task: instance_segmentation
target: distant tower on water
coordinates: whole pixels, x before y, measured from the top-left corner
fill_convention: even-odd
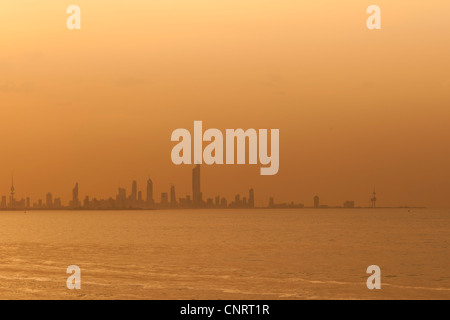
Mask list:
[[[314,199],[314,208],[318,208],[320,207],[320,203],[319,196],[315,196]]]
[[[376,193],[374,189],[372,196],[370,200],[371,200],[371,206],[372,208],[376,208],[376,200],[377,202]]]
[[[146,199],[148,207],[149,206],[153,205],[154,201],[153,198],[153,184],[151,179],[149,178],[147,182],[147,194]]]
[[[130,196],[130,200],[133,205],[136,202],[137,198],[137,181],[135,180],[133,180],[132,185],[132,190]]]
[[[175,186],[172,185],[170,189],[170,204],[172,207],[176,207],[177,203],[176,199]]]
[[[13,176],[12,177],[11,189],[10,198],[10,208],[13,209],[14,207],[14,203],[15,201],[14,196],[15,192]]]
[[[202,195],[200,185],[200,164],[198,164],[193,168],[192,173],[192,185],[193,201],[194,207],[201,207],[202,203]]]
[[[74,188],[72,192],[72,201],[70,203],[70,207],[73,208],[78,208],[82,205],[81,204],[79,200],[79,190],[78,183],[76,183]]]
[[[254,208],[255,203],[254,196],[254,189],[250,189],[249,192],[249,196],[248,205],[250,208]]]

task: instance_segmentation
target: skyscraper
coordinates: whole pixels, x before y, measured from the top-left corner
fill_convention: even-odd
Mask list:
[[[177,203],[176,198],[175,190],[175,186],[171,186],[170,193],[170,205],[173,207],[175,207]]]
[[[15,201],[14,197],[15,191],[13,177],[12,178],[11,184],[10,203],[10,208],[13,209],[14,207]]]
[[[315,208],[319,208],[320,205],[319,200],[319,196],[315,196],[314,199],[314,206]]]
[[[132,183],[132,190],[130,196],[130,200],[133,205],[136,202],[137,198],[137,183],[135,179]]]
[[[238,194],[236,194],[235,197],[235,206],[237,207],[241,205],[240,195]]]
[[[47,193],[46,198],[46,208],[52,208],[53,206],[53,198],[51,193],[49,193],[51,192]]]
[[[220,206],[220,196],[216,196],[218,197],[215,197],[215,206],[218,207]]]
[[[77,182],[73,190],[73,194],[72,201],[70,203],[70,207],[74,208],[78,208],[80,207],[80,203],[78,193],[79,192],[78,188],[78,184]]]
[[[14,178],[12,175],[11,180],[11,193],[9,197],[9,207],[12,209],[14,209],[14,207],[16,200],[14,198]]]
[[[249,193],[248,206],[252,208],[254,207],[254,191],[255,190],[251,189],[250,188]]]
[[[153,197],[153,184],[151,179],[148,179],[147,184],[147,195],[146,202],[147,200],[147,205],[152,206],[154,202]]]
[[[201,207],[202,205],[202,196],[200,186],[200,164],[198,164],[193,168],[192,173],[192,185],[193,199],[193,203],[194,207]]]

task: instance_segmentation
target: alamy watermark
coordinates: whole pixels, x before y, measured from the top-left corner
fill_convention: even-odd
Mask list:
[[[81,29],[81,10],[79,6],[75,5],[71,5],[66,9],[66,13],[71,15],[67,18],[66,24],[68,29],[71,30],[77,29]]]
[[[204,163],[209,165],[216,164],[235,164],[235,155],[237,160],[236,164],[246,164],[247,152],[248,148],[248,164],[255,164],[259,163],[265,166],[260,169],[260,175],[276,175],[279,169],[279,129],[270,129],[270,156],[268,153],[269,144],[268,137],[268,129],[262,129],[257,130],[253,129],[226,129],[225,134],[225,157],[224,154],[224,138],[222,132],[217,129],[207,129],[203,134],[203,125],[202,121],[194,121],[193,146],[193,153],[192,150],[192,138],[189,130],[180,128],[173,131],[170,140],[180,142],[174,146],[171,153],[172,162],[177,165],[184,164],[200,164]],[[209,142],[204,149],[203,146],[204,141]]]
[[[375,265],[372,265],[367,268],[366,273],[371,274],[368,278],[366,282],[367,288],[371,290],[376,289],[381,289],[381,270],[379,266]]]
[[[371,30],[377,29],[381,29],[381,10],[379,6],[375,5],[371,5],[366,9],[367,14],[371,14],[368,18],[366,22],[367,28]]]
[[[377,29],[381,29],[381,8],[377,5],[371,5],[367,8],[366,13],[371,15],[367,19],[366,24],[368,29],[372,30]],[[71,30],[77,29],[81,29],[81,10],[79,6],[75,5],[71,5],[66,9],[66,13],[71,15],[67,19],[66,24],[68,29]]]
[[[76,265],[71,265],[67,267],[66,273],[71,274],[67,279],[66,284],[67,288],[71,290],[76,289],[78,290],[81,289],[81,269]]]

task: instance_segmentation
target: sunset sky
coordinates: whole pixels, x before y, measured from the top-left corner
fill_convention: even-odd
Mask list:
[[[131,188],[131,180],[136,179],[141,190],[148,176],[154,181],[156,200],[174,184],[179,197],[191,193],[191,166],[175,166],[170,159],[172,131],[178,128],[193,130],[193,120],[202,120],[204,129],[280,129],[280,169],[276,176],[259,176],[260,165],[240,165],[202,166],[202,185],[204,198],[220,195],[230,198],[255,188],[256,205],[267,205],[269,196],[274,196],[276,202],[300,202],[310,206],[314,195],[320,195],[322,204],[341,205],[346,200],[354,200],[357,205],[368,206],[370,193],[376,188],[380,206],[400,205],[450,207],[450,2],[439,0],[420,1],[382,0],[366,1],[300,0],[174,0],[122,1],[10,0],[0,2],[0,195],[8,195],[13,171],[17,198],[30,196],[33,203],[50,191],[67,204],[75,181],[80,184],[80,196],[114,197],[119,186]],[[371,3],[381,6],[382,30],[368,30],[366,9]],[[68,30],[66,8],[73,3],[81,7],[81,30]]]

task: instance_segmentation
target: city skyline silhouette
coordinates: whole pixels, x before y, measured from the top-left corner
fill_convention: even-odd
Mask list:
[[[53,210],[72,209],[79,210],[83,209],[88,210],[126,210],[147,209],[151,210],[162,209],[201,209],[205,208],[230,209],[279,208],[277,209],[287,208],[377,208],[376,204],[377,200],[375,190],[370,196],[370,205],[366,206],[356,206],[354,200],[344,200],[342,206],[336,205],[333,206],[320,203],[320,197],[317,195],[313,197],[313,206],[306,206],[302,203],[289,202],[277,203],[272,195],[267,200],[267,206],[255,206],[255,192],[253,188],[250,188],[247,195],[236,194],[234,198],[230,201],[225,197],[218,195],[211,197],[204,198],[201,186],[201,164],[196,164],[192,170],[192,193],[185,196],[177,198],[175,185],[171,184],[169,192],[161,192],[158,202],[154,193],[154,187],[152,179],[148,177],[144,190],[139,190],[136,179],[131,181],[131,190],[128,194],[126,188],[119,186],[116,194],[107,198],[98,198],[87,195],[82,199],[80,198],[79,185],[77,181],[72,190],[72,199],[65,205],[60,197],[54,197],[52,192],[46,192],[44,199],[40,198],[33,202],[30,197],[26,197],[16,198],[16,188],[14,182],[14,178],[12,175],[9,199],[6,195],[1,196],[0,210],[18,210],[49,209]],[[402,206],[398,208],[409,207],[407,206]]]
[[[88,19],[82,30],[66,30],[64,10],[40,10],[37,3],[27,10],[18,4],[6,4],[2,14],[16,18],[4,20],[6,29],[15,33],[5,37],[0,59],[3,76],[0,81],[2,113],[1,133],[4,137],[0,162],[1,193],[9,197],[11,169],[17,172],[17,195],[30,195],[34,202],[49,190],[67,206],[74,183],[79,181],[80,193],[105,198],[115,195],[118,180],[130,191],[129,181],[136,179],[141,186],[150,171],[154,182],[170,195],[169,181],[176,184],[177,197],[191,192],[191,177],[171,162],[171,134],[178,128],[186,128],[192,133],[193,121],[202,120],[205,129],[215,128],[225,134],[226,129],[275,128],[280,130],[280,171],[268,179],[259,175],[260,165],[216,166],[204,181],[213,195],[229,189],[245,194],[251,185],[257,193],[256,206],[266,205],[271,195],[279,202],[302,202],[310,207],[314,195],[319,194],[325,203],[342,204],[347,198],[367,207],[373,186],[377,185],[383,205],[403,205],[435,207],[450,207],[450,151],[446,146],[450,143],[449,108],[449,82],[446,62],[449,51],[445,39],[446,10],[428,7],[429,14],[424,15],[420,5],[406,10],[401,2],[390,5],[389,13],[401,19],[387,19],[386,30],[402,30],[403,34],[366,29],[364,8],[356,4],[327,1],[325,12],[318,4],[308,5],[300,1],[275,2],[246,11],[241,3],[228,3],[229,12],[213,2],[203,4],[212,15],[198,15],[194,6],[179,2],[183,9],[176,13],[170,10],[170,4],[139,1],[138,10],[123,10],[120,3],[110,4],[106,10],[102,4],[91,2],[89,12],[103,12]],[[426,28],[417,33],[405,25],[405,20],[418,15]],[[228,16],[234,9],[244,14],[230,28]],[[315,19],[298,19],[298,15],[309,11]],[[150,42],[146,41],[150,29],[155,32]],[[222,194],[231,200],[236,192]],[[143,11],[149,16],[145,19],[139,16]],[[213,31],[204,27],[212,24]],[[332,24],[343,28],[329,28]]]

